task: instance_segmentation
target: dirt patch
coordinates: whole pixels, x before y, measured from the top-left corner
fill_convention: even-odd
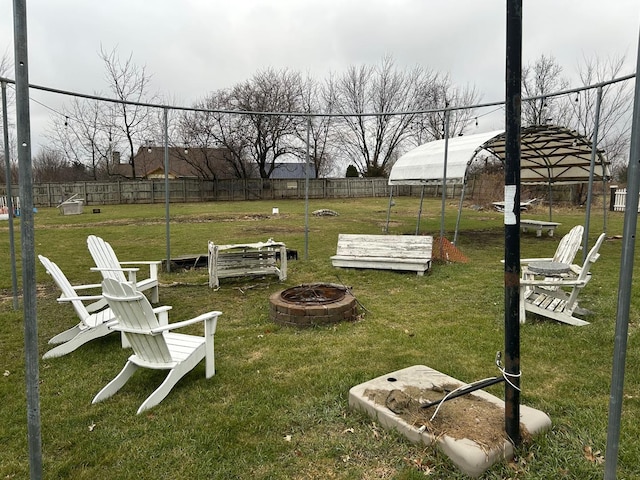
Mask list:
[[[401,390],[395,390],[367,389],[363,394],[376,403],[387,407],[405,421],[418,429],[424,427],[425,431],[436,437],[447,436],[457,439],[468,438],[487,450],[501,447],[507,438],[504,428],[505,418],[503,409],[492,403],[476,395],[470,394],[449,400],[441,404],[436,416],[432,419],[437,407],[421,408],[422,403],[439,400],[448,392],[460,385],[445,385],[431,389],[423,389],[416,387],[407,387]],[[530,437],[522,423],[519,428],[524,439]]]

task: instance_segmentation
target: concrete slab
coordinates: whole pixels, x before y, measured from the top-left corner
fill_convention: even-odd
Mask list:
[[[469,439],[457,439],[445,435],[437,437],[424,430],[410,424],[385,406],[377,403],[364,393],[368,390],[401,390],[408,387],[412,387],[426,390],[445,385],[465,383],[423,365],[416,365],[381,376],[351,388],[349,392],[349,404],[351,408],[365,411],[387,429],[395,429],[412,442],[429,445],[435,443],[463,473],[473,477],[479,476],[496,462],[513,457],[513,445],[505,439],[504,444],[490,449]],[[551,419],[544,413],[521,404],[520,409],[521,422],[532,436],[551,428]],[[479,389],[471,395],[483,398],[504,410],[504,403],[501,399]]]

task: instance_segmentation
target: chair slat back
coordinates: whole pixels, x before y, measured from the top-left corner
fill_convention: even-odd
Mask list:
[[[119,282],[113,279],[105,279],[102,283],[104,296],[117,318],[119,323],[124,327],[139,332],[124,332],[138,358],[146,362],[159,365],[171,363],[172,358],[163,335],[159,334],[152,335],[148,331],[159,326],[157,318],[147,298],[141,293],[135,291],[133,287],[126,282]]]
[[[59,267],[52,261],[46,257],[38,255],[40,261],[46,270],[46,271],[52,278],[61,291],[62,293],[61,297],[71,298],[79,296],[78,294]],[[81,300],[72,300],[70,302],[75,310],[81,321],[85,322],[90,315],[85,306]]]
[[[127,280],[125,275],[121,270],[115,270],[121,268],[119,261],[111,245],[103,239],[94,235],[89,235],[87,239],[88,248],[92,257],[98,268],[114,269],[110,271],[106,270],[101,271],[104,280],[110,278],[120,282],[126,282]]]
[[[590,250],[587,255],[583,266],[578,277],[579,280],[584,280],[589,276],[591,266],[596,262],[600,255],[599,250],[606,237],[606,233],[602,233],[598,238],[595,244]]]
[[[584,228],[582,225],[577,225],[570,230],[561,240],[557,248],[552,261],[568,264],[573,264],[576,255],[581,245]]]

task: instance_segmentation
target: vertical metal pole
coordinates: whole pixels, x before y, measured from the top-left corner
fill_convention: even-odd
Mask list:
[[[444,242],[445,220],[446,190],[447,174],[448,150],[449,129],[450,117],[449,103],[445,102],[446,108],[444,113],[445,117],[444,132],[445,141],[444,148],[443,179],[442,191],[441,214],[440,237],[439,253],[440,259],[444,259]]]
[[[392,204],[393,202],[393,185],[389,185],[390,194],[389,198],[389,202],[386,221],[385,232],[386,233],[390,232],[389,231],[390,216]]]
[[[11,172],[8,127],[8,115],[7,111],[8,107],[6,87],[6,82],[1,81],[2,98],[3,120],[3,136],[6,178],[6,187],[8,214],[9,237],[10,247],[10,256],[12,279],[13,305],[14,310],[19,309],[17,278],[15,248],[13,215],[14,211]]]
[[[310,155],[310,138],[311,122],[311,118],[310,116],[307,117],[306,134],[306,162],[305,185],[305,246],[304,257],[306,261],[308,259],[309,239],[309,177]]]
[[[505,121],[506,126],[505,147],[505,209],[504,213],[505,239],[505,372],[510,381],[505,383],[505,431],[514,444],[518,445],[521,440],[519,425],[520,417],[520,334],[519,311],[520,255],[520,223],[521,113],[522,28],[522,0],[507,0],[506,70]]]
[[[26,0],[14,0],[14,51],[16,83],[16,106],[20,199],[21,205],[21,238],[24,324],[25,338],[25,368],[27,407],[27,416],[30,474],[32,480],[42,479],[42,453],[39,393],[39,357],[38,352],[35,249],[33,207],[33,192],[30,127],[27,31]]]
[[[166,268],[167,272],[171,271],[170,260],[171,262],[170,249],[170,203],[169,180],[169,158],[168,135],[168,111],[167,107],[163,107],[164,145],[164,168],[165,206],[166,240]]]
[[[628,170],[626,207],[624,217],[621,262],[619,279],[613,363],[605,460],[605,480],[615,480],[619,447],[620,426],[622,407],[626,355],[630,304],[631,299],[635,243],[638,213],[638,200],[640,188],[640,82],[636,81],[630,151]],[[640,67],[640,50],[638,50],[637,67]]]
[[[421,190],[421,194],[419,208],[417,221],[415,235],[418,235],[419,233],[421,219],[421,215],[423,206],[423,202],[425,190],[425,186],[423,185],[422,184]]]
[[[597,89],[596,109],[595,113],[594,130],[592,140],[592,145],[590,161],[590,168],[588,184],[588,189],[586,209],[582,246],[583,246],[583,253],[582,261],[583,265],[587,255],[588,245],[588,240],[590,225],[590,217],[593,192],[593,180],[597,150],[599,126],[602,95],[603,91],[601,85]]]
[[[463,207],[463,202],[466,191],[467,180],[466,175],[466,170],[465,175],[463,179],[463,183],[461,191],[461,194],[456,222],[455,230],[454,234],[453,245],[457,246],[458,235],[462,209]]]

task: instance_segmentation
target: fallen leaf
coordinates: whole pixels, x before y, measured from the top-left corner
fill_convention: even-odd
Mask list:
[[[352,428],[348,428],[346,429],[342,432],[343,434],[346,433],[354,433],[354,429]]]
[[[92,422],[88,427],[88,430],[91,432],[95,429],[96,425],[96,424]]]
[[[601,453],[602,452],[598,450],[594,452],[591,446],[584,446],[583,451],[585,458],[589,461],[595,464],[601,464],[604,462],[604,458]]]
[[[4,376],[6,377],[10,375],[10,371],[6,370],[4,372]]]

